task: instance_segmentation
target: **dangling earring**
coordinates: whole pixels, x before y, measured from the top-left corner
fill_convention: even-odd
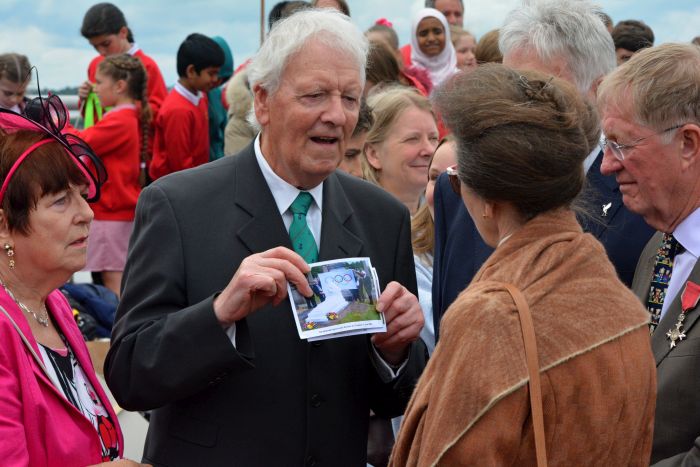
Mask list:
[[[11,269],[15,269],[15,264],[14,255],[15,253],[13,248],[9,243],[5,243],[3,247],[4,247],[7,257],[8,255],[9,261],[9,268]]]

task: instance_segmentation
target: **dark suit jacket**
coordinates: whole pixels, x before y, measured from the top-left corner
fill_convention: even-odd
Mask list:
[[[682,287],[661,320],[652,337],[651,344],[657,367],[657,398],[651,463],[656,467],[685,466],[700,466],[700,325],[698,321],[700,314],[700,305],[687,312],[683,327],[687,339],[678,342],[675,348],[671,349],[666,333],[675,326],[681,311]],[[634,277],[633,290],[643,303],[647,301],[656,252],[661,243],[662,234],[657,232],[648,243],[642,254]],[[692,270],[688,280],[700,284],[700,261]]]
[[[433,285],[433,315],[437,339],[440,320],[448,307],[466,286],[493,250],[483,242],[460,197],[452,192],[447,176],[443,174],[439,178],[435,188],[435,243]],[[642,217],[627,210],[623,203],[619,187],[613,176],[605,176],[599,173],[603,155],[601,151],[587,174],[582,200],[589,215],[578,217],[584,229],[594,235],[603,245],[620,278],[626,285],[630,286],[639,256],[646,243],[655,231],[645,223]],[[605,213],[602,208],[610,203]]]
[[[112,393],[123,407],[133,410],[153,409],[143,459],[153,465],[232,465],[236,466],[309,465],[356,466],[365,464],[369,408],[383,416],[395,416],[403,412],[427,356],[422,341],[413,344],[406,368],[396,380],[382,378],[366,335],[310,343],[299,339],[288,300],[276,307],[269,306],[236,323],[236,349],[216,320],[212,304],[216,293],[226,287],[244,257],[279,245],[290,247],[288,234],[250,146],[240,154],[160,179],[141,193],[123,283],[123,293],[104,371]],[[409,213],[401,204],[383,191],[353,177],[336,172],[324,182],[323,215],[319,260],[369,255],[383,286],[396,279],[415,294],[416,286],[410,239]]]

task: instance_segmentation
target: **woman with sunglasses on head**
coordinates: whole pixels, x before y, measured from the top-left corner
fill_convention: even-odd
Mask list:
[[[38,123],[11,111],[0,110],[0,245],[4,259],[0,261],[0,459],[3,466],[87,466],[115,460],[122,465],[139,465],[130,461],[118,460],[123,451],[123,440],[116,415],[94,372],[88,352],[68,302],[57,288],[85,265],[88,235],[93,214],[86,201],[99,197],[99,185],[103,178],[99,162],[84,142],[75,137],[61,135],[59,131],[65,123],[61,102],[54,98],[49,101],[28,104],[43,123]],[[52,118],[43,118],[49,112]]]
[[[409,402],[390,465],[544,465],[545,459],[552,465],[649,465],[655,401],[655,366],[649,343],[648,314],[631,291],[620,281],[601,244],[592,235],[583,233],[572,208],[584,182],[583,160],[598,143],[600,131],[596,112],[569,83],[537,73],[515,71],[501,65],[489,64],[454,79],[436,95],[437,107],[457,141],[457,169],[452,179],[485,242],[496,249],[441,319],[440,340]]]

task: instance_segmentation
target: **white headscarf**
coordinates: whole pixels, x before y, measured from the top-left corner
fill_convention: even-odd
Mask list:
[[[434,86],[438,86],[444,81],[454,75],[458,71],[456,53],[451,41],[449,25],[444,15],[439,11],[433,8],[424,8],[417,13],[413,20],[412,26],[411,45],[411,57],[412,63],[425,68],[429,73],[432,82]],[[422,52],[418,43],[417,30],[419,24],[425,17],[433,17],[438,19],[441,23],[445,32],[445,47],[439,55],[433,57],[429,57]]]

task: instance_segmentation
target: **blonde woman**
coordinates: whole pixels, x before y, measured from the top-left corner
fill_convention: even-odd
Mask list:
[[[380,186],[400,200],[409,210],[412,216],[416,214],[424,191],[427,178],[429,161],[438,143],[438,132],[435,116],[428,100],[413,88],[398,86],[382,90],[368,98],[368,104],[373,110],[374,124],[369,131],[364,151],[363,174],[365,179]]]

